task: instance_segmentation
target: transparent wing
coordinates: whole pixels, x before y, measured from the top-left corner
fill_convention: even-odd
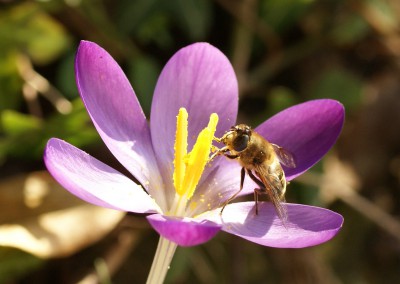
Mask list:
[[[282,221],[285,224],[287,220],[287,211],[285,207],[283,202],[285,202],[284,196],[282,192],[284,193],[286,185],[282,185],[282,183],[279,178],[278,174],[270,174],[266,168],[261,165],[256,165],[255,170],[256,174],[260,180],[261,180],[265,187],[265,191],[274,206],[278,216]]]
[[[296,166],[294,155],[287,150],[275,144],[272,144],[274,150],[281,164],[289,168],[295,168]]]

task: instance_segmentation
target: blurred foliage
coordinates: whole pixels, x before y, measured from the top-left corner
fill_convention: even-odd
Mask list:
[[[74,56],[80,40],[91,40],[106,48],[122,66],[131,82],[146,115],[150,115],[152,95],[158,76],[167,60],[180,48],[195,41],[207,41],[221,49],[230,59],[238,76],[240,91],[239,121],[255,126],[282,109],[309,99],[332,98],[343,103],[347,112],[346,125],[338,143],[328,156],[337,158],[337,167],[347,170],[336,172],[328,170],[329,162],[323,161],[313,168],[311,174],[289,185],[287,200],[328,207],[345,215],[345,226],[337,238],[321,246],[300,250],[280,250],[261,247],[221,233],[213,240],[203,246],[178,249],[167,278],[167,283],[396,283],[400,281],[400,235],[398,217],[400,213],[400,111],[400,7],[397,0],[122,0],[80,0],[16,1],[0,1],[0,166],[0,202],[5,202],[3,192],[22,191],[24,187],[10,186],[6,189],[2,182],[12,176],[18,177],[44,168],[42,157],[44,146],[50,137],[62,138],[121,169],[102,144],[79,97],[74,78]],[[83,250],[79,247],[73,255],[59,259],[41,260],[15,249],[0,248],[0,283],[75,283],[107,265],[111,252],[117,251],[122,261],[112,265],[111,282],[127,284],[127,279],[138,279],[138,283],[145,281],[156,247],[157,235],[137,220],[136,216],[130,215],[101,241]],[[354,173],[351,198],[337,189],[325,190],[320,180],[331,174],[335,180],[343,181],[350,172]],[[122,243],[122,234],[132,233],[132,228],[150,237]]]
[[[7,283],[11,279],[20,277],[21,275],[25,275],[31,271],[40,268],[43,261],[33,256],[18,250],[7,248],[3,248],[5,249],[0,250],[0,283]]]
[[[38,160],[42,155],[45,144],[50,137],[57,137],[69,141],[78,147],[81,147],[94,142],[98,139],[98,134],[89,123],[89,118],[81,100],[76,100],[74,104],[71,112],[65,115],[54,115],[50,116],[45,120],[39,118],[33,115],[25,114],[12,110],[5,110],[1,112],[0,122],[3,130],[4,136],[0,138],[0,162],[6,160],[7,156],[23,159],[34,159]]]
[[[307,11],[308,8],[313,4],[314,0],[284,0],[280,1],[276,0],[261,0],[260,3],[260,7],[259,9],[261,17],[277,33],[283,33],[288,30],[292,28],[301,18]]]
[[[318,76],[315,81],[309,92],[311,98],[316,98],[327,97],[335,99],[341,102],[349,112],[353,108],[357,107],[361,99],[362,89],[362,82],[352,74],[344,70],[332,68],[329,70],[327,70]]]
[[[59,57],[68,45],[69,39],[67,34],[63,27],[49,15],[38,6],[32,3],[26,3],[1,11],[0,16],[0,37],[2,44],[0,49],[2,54],[14,53],[17,50],[21,52],[26,52],[35,63],[40,64],[47,64]]]

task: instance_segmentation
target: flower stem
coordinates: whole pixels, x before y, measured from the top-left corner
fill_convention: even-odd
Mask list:
[[[155,255],[149,275],[146,284],[160,284],[164,282],[167,272],[170,266],[171,261],[178,245],[160,236],[159,242],[157,248]]]

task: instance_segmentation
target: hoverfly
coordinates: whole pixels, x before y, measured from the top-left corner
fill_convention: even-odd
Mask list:
[[[220,212],[221,215],[225,207],[242,191],[246,172],[259,188],[254,188],[254,193],[256,214],[258,214],[258,202],[260,194],[267,194],[275,208],[279,218],[284,222],[287,218],[287,212],[283,205],[287,182],[281,164],[289,168],[295,168],[296,166],[294,158],[292,154],[283,148],[270,142],[253,130],[248,125],[240,124],[232,127],[220,138],[213,138],[217,142],[226,145],[218,150],[211,156],[211,159],[218,155],[223,155],[230,159],[236,159],[242,167],[241,174],[240,188],[235,194],[225,201]]]

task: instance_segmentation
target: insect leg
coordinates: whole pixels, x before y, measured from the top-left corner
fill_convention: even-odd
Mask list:
[[[251,172],[253,171],[248,170],[247,172],[252,180],[257,183],[257,185],[261,188],[255,188],[254,191],[254,195],[256,211],[256,215],[258,215],[258,195],[262,193],[262,191],[264,191],[266,190],[265,185]]]
[[[221,155],[225,155],[225,152],[229,151],[229,148],[227,147],[226,146],[220,149],[214,146],[213,145],[213,149],[215,148],[216,150],[209,159],[209,162],[213,160],[216,156]]]
[[[221,209],[220,214],[221,216],[223,211],[226,206],[227,205],[242,191],[244,182],[245,174],[245,168],[243,167],[241,171],[241,176],[240,187],[239,191],[238,191],[232,196],[227,200],[224,203]]]
[[[252,172],[248,172],[250,177],[261,187],[254,189],[258,195],[263,194],[267,194],[274,207],[279,218],[286,227],[285,223],[288,217],[288,215],[285,206],[280,203],[284,201],[284,194],[286,185],[285,180],[281,180],[278,175],[274,174],[270,174],[265,176],[261,175],[256,170],[257,178]],[[258,206],[258,199],[256,199],[256,207]],[[259,209],[256,208],[256,213]],[[260,184],[262,180],[262,185]]]
[[[263,182],[258,178],[254,175],[252,171],[248,170],[247,172],[252,180],[256,183],[257,183],[257,184],[260,188],[262,190],[264,189],[265,191],[266,188]]]
[[[257,189],[254,189],[254,197],[256,208],[256,215],[258,215],[258,193]]]

